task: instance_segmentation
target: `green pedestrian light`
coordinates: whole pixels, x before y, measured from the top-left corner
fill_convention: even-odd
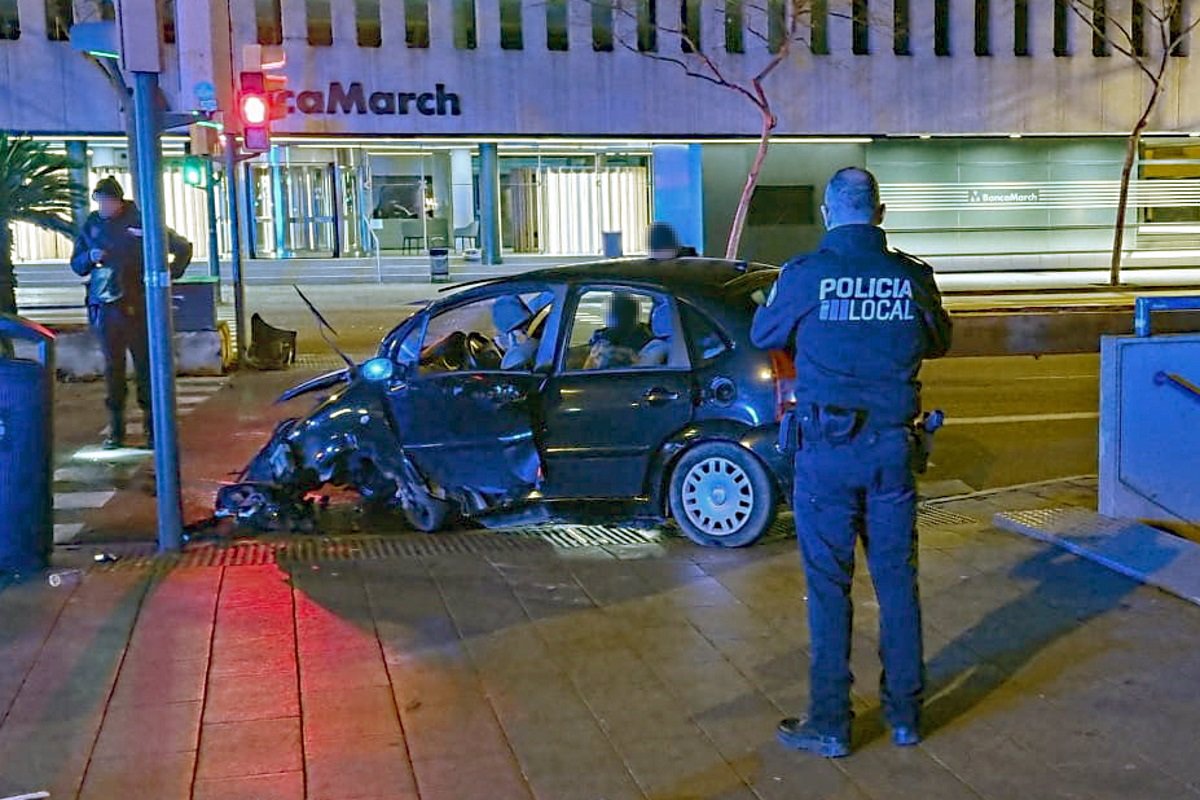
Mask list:
[[[182,171],[183,182],[187,185],[200,188],[205,188],[206,184],[205,176],[206,172],[202,158],[197,156],[187,156],[184,160]]]

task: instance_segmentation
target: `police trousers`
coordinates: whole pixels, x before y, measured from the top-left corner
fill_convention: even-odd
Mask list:
[[[123,418],[127,395],[126,351],[132,355],[136,377],[136,399],[142,409],[149,413],[151,401],[150,397],[148,339],[147,325],[143,309],[137,308],[125,308],[123,302],[89,305],[89,318],[100,340],[105,361],[106,403],[115,421]]]
[[[850,663],[853,606],[851,592],[857,538],[861,535],[880,610],[881,697],[886,718],[892,726],[917,726],[924,683],[922,637],[917,578],[916,495],[911,463],[914,446],[909,428],[897,427],[858,431],[847,441],[833,443],[806,436],[795,456],[795,518],[807,583],[811,645],[809,721],[826,734],[848,736],[851,716],[850,688],[853,680]]]

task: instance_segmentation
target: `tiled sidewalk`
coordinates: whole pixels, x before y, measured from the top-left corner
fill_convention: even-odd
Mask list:
[[[802,576],[793,544],[783,540],[736,552],[701,550],[674,540],[661,547],[462,553],[424,557],[150,570],[122,563],[59,589],[29,582],[0,592],[0,797],[43,789],[60,798],[171,798],[507,800],[751,798],[1183,798],[1200,796],[1200,765],[1192,732],[1198,713],[1200,610],[1048,547],[993,530],[984,522],[994,510],[1089,501],[1091,485],[1082,482],[950,502],[922,533],[921,567],[931,691],[928,740],[913,751],[890,747],[877,710],[876,610],[865,574],[856,587],[856,753],[832,763],[783,750],[772,740],[776,720],[803,707],[807,645]]]

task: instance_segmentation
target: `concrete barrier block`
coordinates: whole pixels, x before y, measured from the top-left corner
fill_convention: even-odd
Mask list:
[[[196,376],[224,374],[221,334],[213,329],[202,331],[181,331],[174,334],[175,367],[177,375],[189,375]]]
[[[55,344],[55,360],[58,379],[65,382],[98,380],[103,377],[104,359],[99,340],[90,327],[79,326],[58,329]],[[177,376],[211,376],[225,374],[226,335],[221,331],[212,331],[181,331],[174,334],[174,357]],[[16,352],[17,358],[34,358],[36,354],[33,345],[17,342]],[[127,372],[132,375],[133,367],[132,358],[127,355]]]

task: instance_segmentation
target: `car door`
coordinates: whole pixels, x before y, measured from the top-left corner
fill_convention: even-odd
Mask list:
[[[392,412],[403,448],[426,479],[449,490],[469,490],[496,501],[522,498],[539,486],[544,469],[535,434],[536,393],[546,374],[534,371],[535,362],[511,369],[499,369],[498,359],[488,357],[486,364],[459,362],[457,353],[437,352],[438,345],[463,334],[494,339],[498,335],[492,319],[493,307],[501,296],[516,294],[528,300],[547,297],[547,287],[523,287],[517,291],[477,297],[447,308],[432,310],[419,335],[421,346],[407,349],[421,355],[404,367],[404,377],[390,392]],[[554,349],[547,307],[531,313],[529,326],[537,325],[536,333],[551,336],[544,348],[547,361]]]
[[[686,426],[692,416],[694,391],[686,345],[681,334],[676,303],[664,293],[642,288],[615,286],[584,286],[574,289],[561,329],[557,368],[542,390],[543,450],[546,466],[545,496],[552,498],[629,498],[643,495],[650,460],[667,439]],[[612,329],[610,315],[615,298],[624,296],[638,302],[638,325],[646,328],[622,341],[635,356],[598,360],[596,341],[604,339],[604,331]],[[645,360],[650,352],[659,352],[659,359]]]

